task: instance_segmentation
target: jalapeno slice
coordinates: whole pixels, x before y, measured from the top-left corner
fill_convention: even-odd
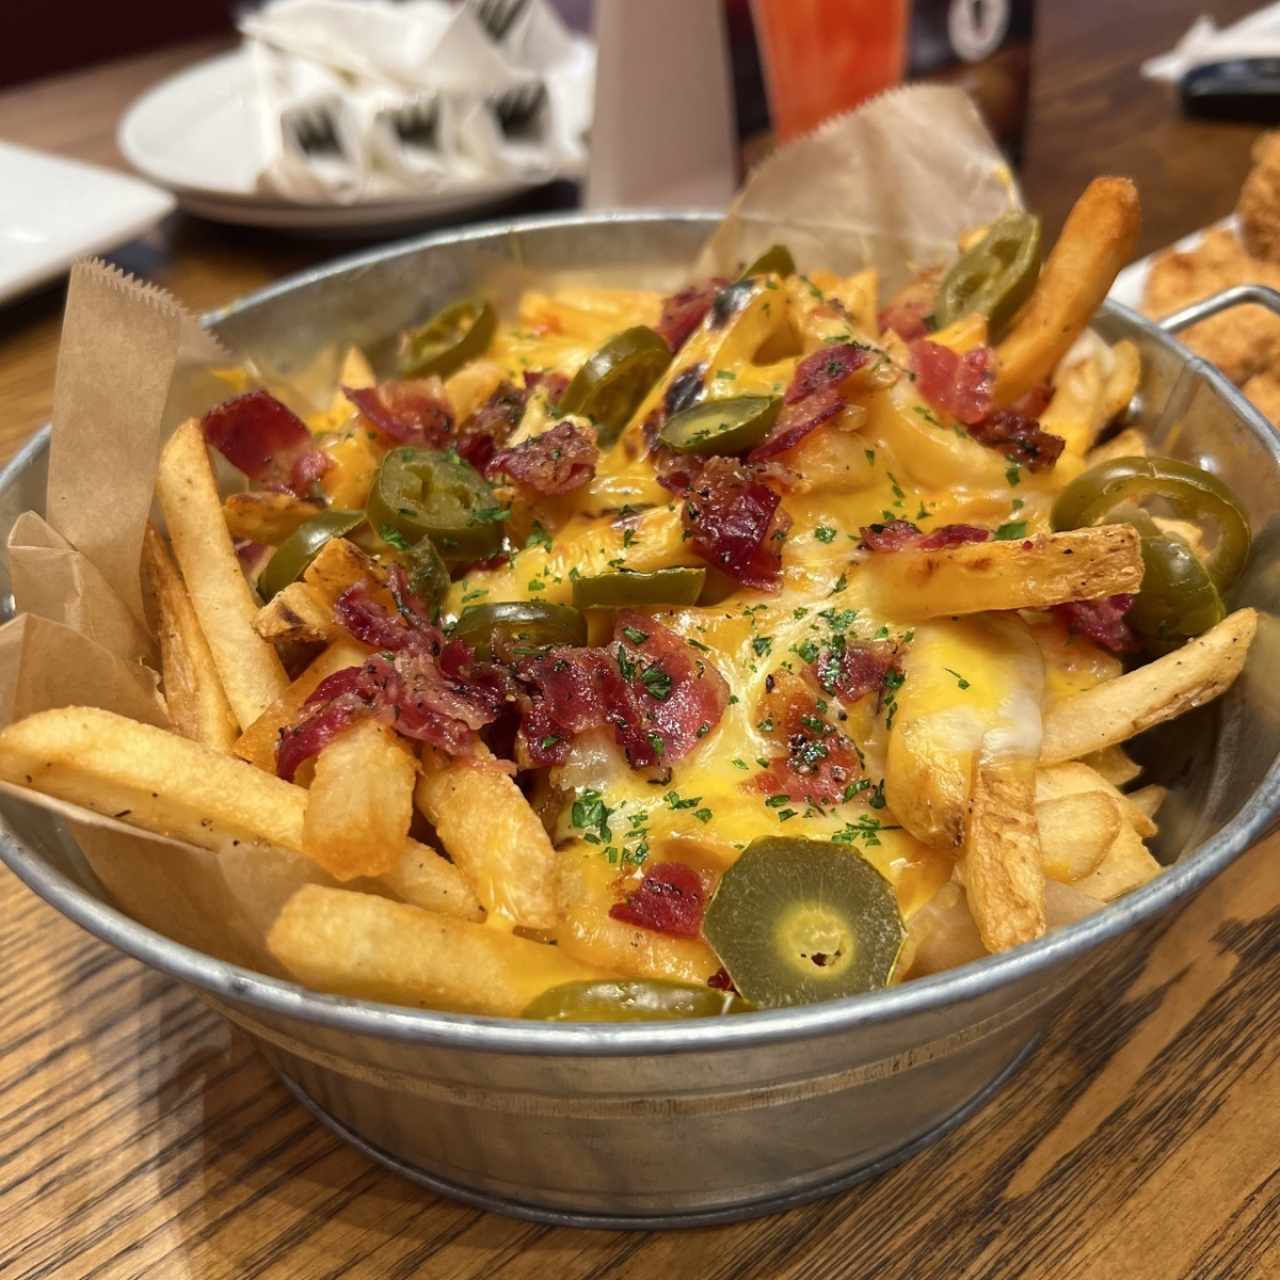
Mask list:
[[[386,453],[375,478],[368,503],[368,519],[373,528],[386,539],[388,531],[414,545],[427,536],[447,565],[491,557],[501,547],[503,509],[497,504],[490,486],[474,468],[452,453],[403,446]]]
[[[437,618],[450,589],[451,581],[449,570],[429,537],[423,537],[403,555],[407,568],[410,590],[426,606],[431,617]]]
[[[773,244],[742,270],[740,279],[767,274],[775,274],[782,277],[790,276],[796,272],[796,266],[790,251],[783,244]]]
[[[697,567],[673,567],[649,572],[622,570],[580,577],[573,581],[573,601],[576,608],[649,606],[654,605],[691,605],[697,602],[706,581],[706,569]]]
[[[306,521],[278,546],[258,579],[258,589],[264,600],[269,600],[282,589],[300,578],[311,563],[330,539],[351,533],[366,520],[365,512],[344,510],[328,510]]]
[[[664,340],[653,329],[638,325],[612,337],[582,365],[561,398],[559,407],[562,411],[587,417],[595,424],[599,444],[605,448],[613,443],[645,395],[665,371],[673,356]]]
[[[519,656],[560,645],[582,646],[587,642],[586,621],[578,609],[567,605],[532,602],[500,602],[467,607],[452,628],[452,637],[466,644],[480,657]]]
[[[524,1011],[523,1017],[549,1021],[605,1021],[610,1022],[684,1019],[716,1016],[745,1011],[746,1004],[733,993],[706,987],[660,980],[622,979],[616,980],[570,982],[552,988],[535,998]]]
[[[705,401],[671,417],[659,432],[662,443],[682,454],[731,455],[745,453],[759,444],[767,437],[778,416],[782,402],[780,397],[744,396]]]
[[[1215,625],[1225,617],[1225,608],[1220,594],[1207,568],[1183,539],[1172,535],[1156,535],[1142,539],[1144,574],[1141,590],[1127,616],[1127,621],[1143,639],[1148,649],[1157,654],[1171,651]]]
[[[874,866],[845,845],[797,838],[764,837],[754,840],[722,877],[704,917],[702,932],[744,997],[759,1008],[774,1008],[836,998],[883,987],[893,978],[906,933],[893,888]]]
[[[1220,592],[1226,592],[1238,577],[1247,558],[1251,540],[1249,521],[1238,498],[1221,479],[1194,465],[1165,457],[1129,457],[1111,460],[1083,473],[1064,489],[1053,506],[1052,519],[1055,529],[1078,528],[1107,522],[1122,505],[1148,496],[1167,500],[1183,518],[1216,526],[1217,540],[1205,566]]]
[[[464,299],[450,304],[436,313],[423,325],[403,331],[400,337],[399,368],[402,376],[417,377],[432,375],[447,376],[469,360],[483,354],[493,338],[497,321],[493,307],[486,300]]]
[[[939,289],[934,315],[939,329],[972,312],[979,312],[987,317],[989,335],[993,338],[998,336],[1034,288],[1041,264],[1041,228],[1039,218],[1024,212],[1010,212],[997,219],[979,242],[962,255],[946,274]]]

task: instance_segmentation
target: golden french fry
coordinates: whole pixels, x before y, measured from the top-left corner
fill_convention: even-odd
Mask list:
[[[418,807],[433,824],[442,844],[472,886],[489,915],[527,928],[550,929],[556,924],[555,870],[556,854],[545,829],[512,778],[483,745],[478,745],[476,757],[453,759],[425,750],[415,796]]]
[[[1076,202],[1043,269],[1033,293],[1014,320],[1013,327],[997,348],[998,370],[994,395],[997,405],[1006,407],[1049,375],[1101,305],[1119,270],[1133,257],[1140,227],[1140,207],[1136,188],[1128,178],[1101,177],[1093,180]]]
[[[308,884],[291,896],[272,928],[267,941],[271,952],[296,979],[313,988],[360,998],[420,1007],[516,1017],[540,994],[562,983],[608,978],[608,972],[575,961],[559,949],[483,925],[471,924],[375,896]]]
[[[314,778],[309,788],[302,835],[303,851],[340,882],[362,875],[379,876],[392,870],[401,857],[412,817],[415,762],[406,742],[387,726],[369,718],[347,729],[322,750],[316,760]]]
[[[217,853],[238,841],[267,843],[295,853],[305,853],[302,837],[307,791],[247,763],[171,733],[94,708],[75,707],[37,713],[0,731],[0,779],[110,816],[153,833],[174,837]],[[425,846],[407,838],[403,852],[421,863],[408,878],[426,898],[425,877],[434,870],[438,908],[472,920],[480,913],[480,905],[458,869]]]
[[[1156,833],[1155,823],[1125,794],[1112,784],[1101,774],[1082,761],[1073,761],[1037,769],[1036,790],[1037,803],[1061,797],[1099,791],[1109,795],[1118,804],[1123,821],[1134,828],[1142,838]]]
[[[1125,823],[1102,861],[1092,872],[1075,883],[1074,887],[1100,901],[1108,902],[1148,882],[1161,870],[1160,864],[1148,851],[1136,831]]]
[[[258,607],[240,566],[222,513],[221,504],[199,422],[193,419],[180,426],[161,454],[155,490],[168,528],[175,555],[228,700],[242,729],[253,721],[286,689],[288,680],[274,648],[259,637],[252,626]]]
[[[1142,772],[1142,767],[1128,755],[1122,746],[1112,745],[1085,757],[1081,762],[1097,772],[1112,786],[1117,788],[1122,787],[1136,779]]]
[[[894,815],[915,838],[933,847],[957,847],[963,842],[976,742],[973,736],[961,736],[950,731],[958,717],[952,715],[904,716],[900,710],[890,734],[885,771],[885,796]]]
[[[341,670],[362,664],[369,650],[342,632],[308,666],[274,703],[239,736],[232,749],[233,754],[269,773],[275,773],[276,750],[281,732],[297,718],[302,706],[322,680]]]
[[[1127,410],[1140,385],[1141,375],[1141,360],[1136,346],[1130,339],[1121,339],[1111,347],[1112,365],[1106,379],[1102,407],[1104,424],[1112,421]]]
[[[144,589],[154,603],[165,702],[171,722],[178,732],[219,751],[230,751],[238,733],[237,721],[224,691],[208,645],[177,568],[161,535],[150,523],[145,530],[142,553],[142,573]]]
[[[1109,440],[1092,448],[1086,456],[1086,465],[1090,468],[1117,458],[1145,456],[1150,452],[1149,444],[1144,434],[1134,428],[1126,428]]]
[[[1024,540],[972,543],[925,551],[908,548],[895,552],[871,554],[865,566],[878,605],[888,616],[917,620],[990,611],[1043,608],[1059,603],[1137,591],[1144,570],[1137,530],[1128,525],[1118,524],[1035,536]]]
[[[1161,658],[1093,688],[1058,700],[1046,708],[1041,753],[1042,765],[1070,761],[1124,741],[1154,725],[1176,717],[1221,695],[1236,679],[1244,665],[1259,620],[1255,609],[1239,609],[1207,632]]]
[[[305,644],[326,643],[335,637],[341,630],[334,616],[332,604],[305,582],[296,581],[284,587],[255,614],[254,627],[257,634],[265,640],[275,643],[301,643]]]
[[[1155,784],[1151,784],[1127,794],[1127,800],[1147,818],[1153,823],[1159,810],[1168,794],[1168,788]],[[1144,832],[1139,828],[1139,835],[1155,834],[1155,830]]]
[[[1074,883],[1084,878],[1100,864],[1120,832],[1123,823],[1120,805],[1114,797],[1102,791],[1091,791],[1064,795],[1037,803],[1035,811],[1044,873],[1050,879],[1064,883]]]
[[[302,581],[315,596],[331,607],[338,597],[351,586],[366,580],[375,588],[375,598],[388,607],[394,606],[390,596],[384,591],[377,590],[383,581],[383,573],[374,560],[347,538],[333,537],[325,544],[304,571]]]
[[[297,498],[290,494],[256,491],[232,493],[223,501],[223,515],[232,539],[246,539],[260,543],[276,545],[288,538],[301,524],[319,514],[324,508],[318,504]]]
[[[583,963],[613,970],[630,976],[702,983],[721,966],[719,960],[703,940],[678,938],[620,922],[609,915],[610,908],[619,901],[618,883],[619,867],[609,862],[600,848],[578,840],[558,852],[557,879],[559,918],[554,934],[559,950]]]
[[[899,968],[904,976],[915,978],[927,976],[983,958],[988,954],[967,904],[963,887],[953,879],[942,885],[934,896],[911,916]]]
[[[1026,761],[996,762],[979,757],[975,770],[964,849],[963,868],[967,900],[985,948],[994,953],[1041,937],[1046,927],[1044,877],[1037,834],[1034,800],[1035,785],[1034,766]]]

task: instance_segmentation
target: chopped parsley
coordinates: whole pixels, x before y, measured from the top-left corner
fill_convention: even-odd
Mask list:
[[[573,802],[571,809],[571,822],[573,826],[583,831],[585,839],[592,843],[602,843],[611,839],[610,816],[616,811],[604,803],[602,793],[594,789],[585,789]]]
[[[814,535],[817,540],[825,544],[830,544],[835,538],[838,531],[834,528],[826,525],[822,525],[815,528]]]
[[[665,701],[670,697],[673,686],[672,678],[659,663],[655,662],[646,669],[641,676],[641,682],[651,697],[658,701]]]
[[[994,540],[1016,540],[1025,537],[1027,530],[1027,522],[1023,520],[1003,523],[994,531]]]
[[[952,675],[956,679],[958,687],[962,691],[971,688],[971,683],[962,674],[950,668],[943,668],[947,673]]]
[[[1013,464],[1006,469],[1005,476],[1007,483],[1012,487],[1020,484],[1021,476],[1021,469],[1017,464]]]
[[[769,655],[771,651],[773,642],[771,636],[755,636],[752,641],[752,647],[756,655],[762,657]]]
[[[549,549],[553,543],[553,539],[546,529],[539,523],[535,522],[526,539],[525,544],[526,549],[538,546]]]
[[[638,646],[644,644],[649,638],[649,634],[637,628],[628,626],[623,628],[623,636],[632,644]]]
[[[472,513],[472,519],[477,522],[488,523],[496,523],[505,520],[510,514],[510,508],[495,505],[476,509]]]
[[[402,551],[409,551],[409,544],[402,534],[392,526],[382,526],[378,532],[382,540]]]

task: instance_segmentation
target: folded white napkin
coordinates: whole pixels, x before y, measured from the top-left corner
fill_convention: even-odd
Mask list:
[[[260,192],[306,202],[351,203],[403,199],[433,191],[452,194],[497,187],[511,180],[541,181],[582,172],[594,93],[595,51],[591,43],[568,32],[545,0],[527,0],[499,44],[482,27],[472,1],[456,6],[437,0],[278,0],[240,19],[254,71],[257,113],[265,160],[257,180]]]
[[[1150,79],[1178,82],[1185,72],[1196,66],[1234,58],[1280,56],[1280,2],[1268,6],[1228,26],[1220,28],[1207,16],[1199,17],[1174,49],[1143,62],[1141,74]]]

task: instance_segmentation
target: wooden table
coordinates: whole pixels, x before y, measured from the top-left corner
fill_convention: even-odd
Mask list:
[[[1146,930],[1084,991],[1004,1092],[983,1112],[911,1163],[839,1198],[763,1221],[723,1229],[651,1235],[571,1232],[507,1220],[434,1199],[341,1146],[295,1105],[250,1048],[183,988],[96,942],[0,874],[0,1280],[95,1277],[312,1280],[324,1277],[678,1278],[757,1277],[983,1280],[1242,1280],[1280,1274],[1280,839],[1254,849],[1178,915]],[[1245,170],[1253,129],[1182,123],[1164,93],[1136,79],[1137,62],[1172,43],[1202,6],[1199,0],[1140,5],[1081,0],[1068,6],[1043,5],[1026,190],[1054,230],[1081,185],[1097,170],[1135,174],[1147,198],[1144,252],[1228,211]],[[176,219],[118,259],[201,309],[332,254],[335,247]],[[118,165],[111,137],[120,108],[147,83],[211,49],[186,47],[0,96],[0,136]],[[8,456],[48,414],[61,293],[53,290],[0,312],[0,453]],[[1248,6],[1218,6],[1221,19]]]

